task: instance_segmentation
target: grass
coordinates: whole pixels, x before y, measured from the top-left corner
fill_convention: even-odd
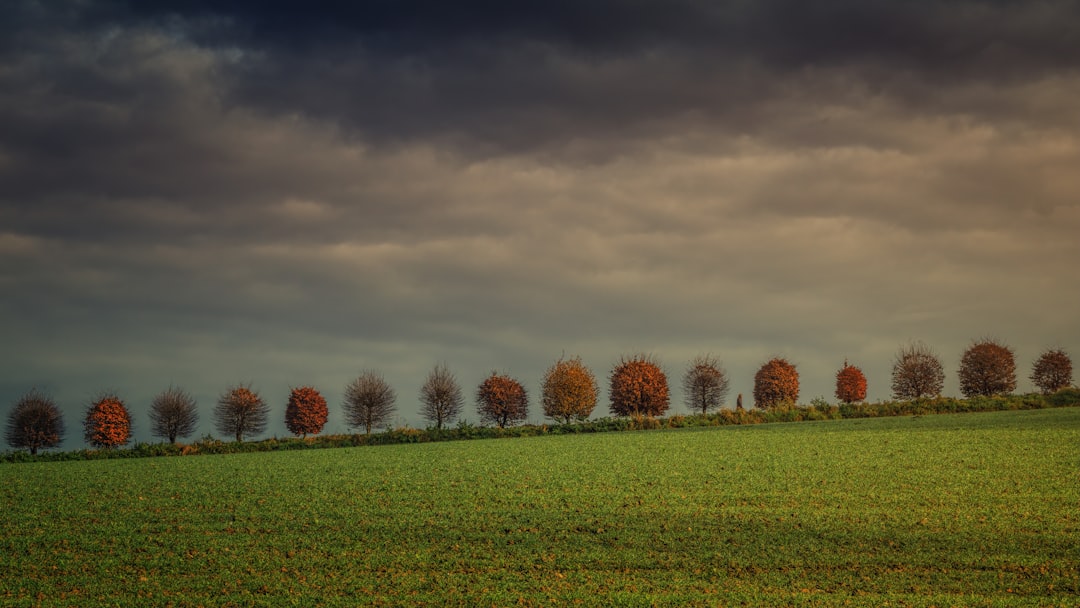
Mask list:
[[[169,605],[545,605],[1076,606],[1080,584],[1080,407],[1042,410],[673,430],[173,458],[29,463],[0,467],[0,494],[6,507],[0,525],[0,603],[6,606]]]

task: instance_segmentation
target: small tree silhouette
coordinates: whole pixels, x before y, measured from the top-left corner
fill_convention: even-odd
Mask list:
[[[799,375],[795,366],[783,358],[773,358],[761,366],[755,375],[754,394],[755,406],[762,408],[771,408],[783,403],[796,403],[799,395]]]
[[[613,369],[609,378],[610,384],[609,397],[611,402],[610,411],[617,416],[645,416],[652,417],[659,416],[668,410],[670,403],[669,387],[666,375],[656,360],[646,354],[639,354],[628,357],[623,357]]]
[[[528,414],[528,395],[522,384],[511,377],[493,372],[490,376],[480,383],[477,390],[477,411],[483,423],[493,423],[502,428],[524,421]]]
[[[542,405],[545,416],[563,423],[568,423],[574,420],[584,420],[589,417],[597,404],[598,396],[598,386],[593,372],[584,365],[579,356],[566,360],[560,359],[546,371],[542,384]]]
[[[1072,383],[1072,363],[1068,354],[1063,349],[1049,349],[1043,353],[1035,363],[1030,378],[1043,394],[1048,395],[1068,386]]]
[[[285,424],[289,431],[295,435],[305,437],[309,434],[317,435],[322,430],[328,419],[328,413],[327,400],[314,388],[307,385],[291,389],[286,408],[285,417]]]
[[[65,427],[61,411],[50,397],[33,390],[22,397],[16,402],[8,418],[5,436],[6,441],[9,446],[16,449],[23,448],[28,449],[31,455],[37,454],[38,450],[58,447],[61,443],[65,433]]]
[[[967,397],[1000,395],[1011,393],[1016,387],[1016,370],[1014,353],[1011,348],[992,338],[986,338],[971,345],[963,354],[959,370],[960,390]]]
[[[909,400],[927,397],[935,397],[940,395],[943,389],[945,376],[943,366],[939,358],[930,347],[921,342],[914,342],[900,348],[895,358],[892,371],[892,387],[894,398],[901,400]]]
[[[429,374],[420,391],[421,413],[426,420],[435,424],[437,429],[442,429],[444,425],[451,423],[459,416],[464,406],[464,397],[461,389],[455,377],[444,364],[438,364]]]
[[[171,386],[155,397],[150,407],[151,431],[154,436],[165,438],[171,443],[176,443],[178,438],[189,436],[195,431],[198,421],[198,414],[196,401],[190,394],[179,388]]]
[[[84,438],[93,447],[109,449],[127,444],[132,434],[131,427],[131,416],[124,403],[115,394],[107,393],[94,400],[88,408],[84,422]]]
[[[372,370],[363,371],[352,383],[346,387],[344,408],[347,424],[353,428],[364,428],[366,434],[370,434],[373,428],[389,426],[391,417],[396,410],[396,393],[380,374]]]
[[[258,435],[265,431],[268,422],[269,412],[269,407],[257,392],[253,391],[249,386],[239,385],[229,389],[219,397],[214,413],[217,429],[224,435],[233,435],[237,442],[241,442],[245,436]]]
[[[684,393],[684,403],[690,411],[700,411],[701,415],[721,407],[725,402],[729,389],[729,380],[726,372],[718,360],[711,355],[707,354],[698,356],[691,361],[682,381],[682,386]]]
[[[842,368],[837,372],[836,381],[836,398],[842,402],[850,404],[851,403],[865,401],[867,392],[867,380],[860,367],[849,365],[846,359]]]

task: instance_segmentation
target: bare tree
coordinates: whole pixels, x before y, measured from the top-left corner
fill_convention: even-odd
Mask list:
[[[392,388],[381,375],[374,371],[364,371],[351,383],[346,387],[344,409],[348,426],[355,428],[364,427],[366,434],[370,434],[373,428],[387,426],[395,410],[396,394]]]
[[[421,414],[428,421],[434,423],[437,429],[442,429],[444,425],[452,423],[460,414],[464,406],[464,397],[461,389],[455,377],[445,364],[438,364],[429,374],[420,392]]]
[[[5,436],[7,444],[11,447],[28,449],[31,455],[37,454],[38,450],[58,447],[61,443],[66,432],[61,411],[52,399],[35,390],[28,393],[17,401],[9,415]]]
[[[1030,378],[1043,394],[1048,395],[1070,385],[1072,381],[1072,362],[1068,354],[1063,349],[1051,349],[1044,352],[1034,365]]]
[[[1009,394],[1016,388],[1016,369],[1014,353],[1011,348],[992,338],[986,338],[972,344],[963,354],[959,370],[960,390],[967,397]]]
[[[729,381],[726,371],[718,360],[709,354],[696,356],[691,362],[682,380],[682,386],[684,393],[684,402],[688,409],[705,414],[712,410],[720,408],[724,403],[727,397],[729,389]]]
[[[171,386],[153,399],[150,410],[151,430],[153,436],[165,438],[171,443],[176,443],[178,438],[186,437],[194,433],[198,422],[198,414],[196,401],[190,394],[180,388]]]
[[[945,376],[943,366],[939,358],[930,347],[921,342],[913,342],[901,348],[895,358],[892,373],[892,388],[895,399],[907,400],[925,397],[935,397],[940,395],[943,389]]]
[[[223,435],[233,435],[237,442],[243,441],[245,435],[257,435],[265,431],[268,422],[269,412],[269,407],[261,397],[248,386],[239,385],[229,389],[221,395],[215,408],[214,415],[217,428]]]

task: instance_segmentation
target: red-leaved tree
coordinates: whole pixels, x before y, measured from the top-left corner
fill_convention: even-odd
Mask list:
[[[623,357],[613,369],[610,376],[609,398],[611,402],[610,411],[617,416],[643,416],[654,417],[662,415],[669,409],[670,401],[669,387],[666,375],[657,361],[648,355],[639,354],[629,357]]]
[[[1043,353],[1036,362],[1030,378],[1043,394],[1049,395],[1071,384],[1073,372],[1071,358],[1063,349],[1050,349]]]
[[[971,345],[963,354],[959,370],[960,390],[967,397],[1000,395],[1011,393],[1016,387],[1016,368],[1014,354],[1011,348],[992,338],[987,338]]]
[[[543,379],[542,396],[542,403],[545,416],[563,423],[568,423],[574,420],[585,420],[590,416],[597,403],[598,397],[598,387],[593,372],[584,365],[579,356],[566,360],[560,359],[547,370]]]
[[[528,396],[525,388],[521,383],[507,375],[494,372],[479,384],[477,391],[477,411],[483,423],[493,423],[502,428],[524,421],[527,417],[528,403]]]
[[[127,444],[131,436],[131,416],[124,403],[115,394],[107,393],[94,400],[88,408],[84,422],[84,438],[91,446],[101,448],[113,448]]]
[[[326,399],[314,388],[307,385],[291,389],[285,412],[285,424],[289,431],[295,435],[305,437],[309,434],[317,435],[322,430],[328,419],[328,408]]]
[[[866,399],[867,389],[867,381],[865,376],[860,367],[849,365],[846,359],[843,366],[837,373],[836,378],[836,389],[835,394],[837,399],[844,403],[862,402]]]
[[[774,358],[761,366],[755,375],[754,392],[755,406],[762,408],[769,408],[785,403],[793,404],[797,402],[799,394],[799,375],[795,366],[783,358]]]

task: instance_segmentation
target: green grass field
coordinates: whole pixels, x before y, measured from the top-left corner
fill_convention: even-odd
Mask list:
[[[0,465],[0,488],[4,506],[0,547],[0,606],[175,605],[536,605],[1075,606],[1080,604],[1080,408],[564,436],[175,458]]]

